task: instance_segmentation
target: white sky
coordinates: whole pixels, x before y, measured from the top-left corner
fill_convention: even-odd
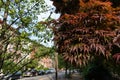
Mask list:
[[[44,20],[49,17],[50,13],[50,10],[49,12],[43,13],[42,12],[39,16],[38,14],[38,21],[40,21]],[[48,0],[45,0],[46,4],[52,8],[54,8],[54,10],[51,12],[54,12],[55,9],[56,8],[52,5],[52,1]],[[41,44],[45,45],[45,46],[49,47],[53,46],[54,42],[53,44],[53,41],[51,41],[46,43],[42,42]],[[54,13],[50,16],[54,19],[58,19],[60,15],[60,14],[59,14]]]
[[[39,16],[38,14],[38,19],[39,21],[44,20],[49,17],[50,13],[50,10],[49,12],[43,13],[42,12]],[[54,8],[54,10],[51,12],[54,12],[55,9],[56,8],[52,5],[52,1],[48,0],[45,0],[46,4],[52,8]],[[59,14],[54,13],[50,16],[54,19],[58,19],[60,15],[60,14]]]

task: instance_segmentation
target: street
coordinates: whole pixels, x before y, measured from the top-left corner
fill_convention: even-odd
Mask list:
[[[21,79],[17,79],[20,80],[55,80],[55,73],[52,74],[44,75],[32,77],[25,77]],[[59,79],[64,78],[64,72],[60,72],[59,71],[58,76]]]

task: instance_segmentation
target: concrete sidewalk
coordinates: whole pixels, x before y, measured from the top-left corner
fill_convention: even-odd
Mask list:
[[[73,73],[71,77],[72,78],[65,79],[67,78],[63,78],[57,80],[83,80],[82,75],[81,77],[79,73]]]
[[[72,76],[72,79],[70,80],[83,80],[82,76],[78,73],[74,73]]]

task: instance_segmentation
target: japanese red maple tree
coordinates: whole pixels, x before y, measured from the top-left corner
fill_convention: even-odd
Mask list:
[[[106,58],[107,59],[112,56],[117,59],[118,63],[120,60],[120,53],[114,53],[114,57],[112,53],[113,47],[111,46],[115,45],[119,47],[120,49],[120,33],[119,35],[120,27],[120,7],[112,7],[112,3],[108,0],[51,0],[55,3],[53,3],[56,7],[56,12],[60,12],[61,13],[61,17],[56,22],[56,26],[54,30],[54,35],[55,35],[54,39],[57,49],[58,53],[62,54],[63,55],[65,60],[69,61],[72,63],[76,63],[77,65],[86,64],[89,60],[93,59],[97,56],[102,56]]]

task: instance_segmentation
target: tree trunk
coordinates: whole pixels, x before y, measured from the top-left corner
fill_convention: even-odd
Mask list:
[[[55,53],[55,71],[56,69],[55,76],[55,80],[58,80],[58,53]]]

